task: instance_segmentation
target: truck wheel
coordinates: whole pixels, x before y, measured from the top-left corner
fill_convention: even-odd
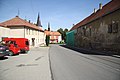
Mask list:
[[[28,50],[25,50],[25,53],[28,53]]]
[[[9,53],[9,56],[13,56],[13,52],[11,50]]]

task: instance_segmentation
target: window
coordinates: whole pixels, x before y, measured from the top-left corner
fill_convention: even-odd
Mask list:
[[[118,23],[113,23],[112,25],[112,29],[113,31],[111,32],[116,33],[118,32]]]
[[[86,36],[86,29],[85,28],[87,27],[82,27],[84,36]]]
[[[118,31],[118,23],[111,23],[113,24],[109,24],[108,27],[108,33],[117,33]]]
[[[29,42],[27,41],[25,41],[25,44],[29,46]]]
[[[108,33],[112,33],[112,24],[109,24],[108,27]]]
[[[34,34],[33,30],[34,31],[32,28],[32,35]]]
[[[92,31],[90,26],[89,30],[90,34],[91,37],[91,31]]]
[[[30,28],[29,30],[29,36],[30,34]]]
[[[26,29],[26,34],[28,34],[28,29]]]

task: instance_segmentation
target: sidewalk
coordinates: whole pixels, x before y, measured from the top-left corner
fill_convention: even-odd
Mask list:
[[[110,52],[105,51],[101,51],[89,49],[81,48],[74,47],[65,45],[60,45],[62,46],[73,50],[76,51],[80,52],[84,54],[87,54],[92,55],[90,54],[99,55],[103,55],[110,56],[118,58],[120,58],[120,53],[115,53],[108,51]]]
[[[36,48],[31,48],[31,50],[27,53],[29,54],[21,54],[16,56],[12,56],[8,57],[8,59],[0,61],[0,80],[51,80],[51,75],[49,61],[49,54],[48,56],[49,47],[38,47],[40,48],[36,47],[38,48],[34,47]]]

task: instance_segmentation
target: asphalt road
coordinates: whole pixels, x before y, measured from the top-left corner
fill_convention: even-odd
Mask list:
[[[27,53],[29,54],[22,54],[14,56],[8,56],[8,60],[7,58],[2,60],[1,58],[0,63],[0,80],[51,80],[51,75],[49,63],[48,50],[50,49],[47,47],[41,47],[39,48],[33,48]]]
[[[49,52],[51,67],[52,74],[53,80],[120,80],[120,58],[115,58],[117,57],[103,55],[91,54],[85,54],[78,52],[62,47],[58,45],[51,45]]]

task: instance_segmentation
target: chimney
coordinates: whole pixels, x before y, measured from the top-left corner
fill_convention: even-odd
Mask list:
[[[30,24],[30,19],[29,22]]]
[[[102,7],[102,3],[99,4],[99,8],[101,11]]]
[[[75,26],[75,24],[72,25]]]
[[[20,16],[15,16],[18,17]]]
[[[97,8],[94,8],[94,12],[95,14],[97,10],[95,9]]]

